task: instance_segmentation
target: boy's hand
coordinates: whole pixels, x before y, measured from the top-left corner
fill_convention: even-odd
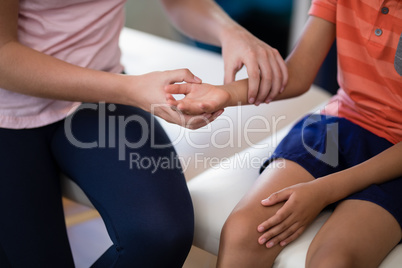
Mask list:
[[[119,76],[123,79],[125,79],[124,84],[128,86],[123,92],[127,92],[124,96],[130,98],[130,105],[139,107],[169,122],[191,129],[198,129],[208,124],[217,118],[221,114],[221,110],[214,113],[202,113],[195,115],[188,115],[177,109],[172,109],[171,105],[166,104],[165,92],[164,90],[165,86],[175,83],[179,83],[183,82],[190,83],[201,83],[202,81],[187,69],[180,69],[178,70],[174,70],[153,72],[137,76],[123,75]],[[140,89],[147,89],[145,90],[138,90]]]
[[[284,246],[295,240],[297,238],[303,233],[309,224],[313,221],[326,205],[325,201],[325,194],[314,182],[310,182],[297,184],[272,194],[269,198],[265,199],[261,202],[263,206],[271,206],[281,202],[285,202],[283,206],[278,210],[276,214],[258,226],[257,229],[262,234],[257,241],[262,245],[265,244],[268,249],[278,244]]]
[[[208,114],[223,110],[227,106],[229,102],[231,97],[228,91],[224,90],[223,87],[210,85],[211,84],[201,84],[186,83],[182,84],[175,84],[169,85],[165,87],[167,103],[172,106],[175,106],[179,110],[186,114],[197,115],[208,113]],[[186,96],[180,100],[176,100],[171,94],[183,94]]]

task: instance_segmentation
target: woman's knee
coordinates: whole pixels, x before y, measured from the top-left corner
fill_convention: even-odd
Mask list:
[[[188,225],[188,219],[181,223],[179,219],[174,221],[167,219],[159,218],[152,222],[145,223],[120,230],[118,234],[119,239],[115,244],[115,250],[118,255],[119,263],[133,264],[138,265],[130,267],[181,267],[185,260],[192,245],[194,228],[192,222]],[[120,267],[126,267],[124,265]]]
[[[159,246],[164,247],[174,245],[182,245],[191,246],[194,232],[194,217],[191,209],[182,210],[181,216],[177,214],[173,215],[167,214],[163,215],[159,213],[150,213],[139,218],[134,215],[132,216],[137,219],[126,220],[127,222],[131,222],[131,224],[124,224],[124,227],[116,230],[117,235],[120,239],[121,247],[130,247],[130,245],[136,246],[143,244],[149,245],[153,247],[157,247]]]
[[[191,230],[177,230],[179,229],[169,230],[162,228],[158,231],[146,229],[148,230],[141,229],[136,232],[131,232],[131,234],[123,233],[122,236],[127,235],[127,237],[122,238],[119,242],[110,247],[97,261],[92,267],[167,267],[182,267],[190,250],[193,236]]]

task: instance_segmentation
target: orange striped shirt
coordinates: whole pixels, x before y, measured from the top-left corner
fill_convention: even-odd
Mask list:
[[[336,31],[338,58],[338,81],[340,88],[337,94],[326,108],[326,113],[346,118],[377,135],[386,139],[395,144],[402,141],[402,77],[397,70],[401,63],[402,47],[402,0],[313,0],[309,14],[326,20],[336,24]]]

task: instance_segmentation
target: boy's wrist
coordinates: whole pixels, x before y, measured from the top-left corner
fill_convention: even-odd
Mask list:
[[[322,198],[326,205],[329,205],[342,199],[352,193],[353,192],[349,192],[348,185],[343,184],[343,181],[341,177],[348,176],[347,174],[336,172],[323,177],[319,178],[313,181],[320,187],[321,194],[322,193],[323,193]]]
[[[237,105],[236,98],[237,100],[236,95],[235,93],[230,86],[226,85],[221,85],[223,86],[219,86],[222,90],[226,92],[228,97],[227,98],[225,102],[223,104],[224,107],[233,106]]]
[[[321,197],[319,199],[322,203],[323,207],[325,207],[337,201],[334,197],[333,189],[331,187],[324,179],[319,178],[312,181],[311,182],[311,183],[315,188],[314,192]]]
[[[227,106],[232,106],[245,105],[249,104],[247,95],[248,91],[248,80],[246,79],[244,80],[237,81],[224,85],[220,87],[227,92],[229,96],[229,98],[227,101]]]

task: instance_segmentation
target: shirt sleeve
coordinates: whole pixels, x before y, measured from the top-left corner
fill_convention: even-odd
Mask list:
[[[337,0],[312,0],[312,4],[309,11],[309,15],[315,16],[323,19],[333,23],[336,23],[336,12]]]

